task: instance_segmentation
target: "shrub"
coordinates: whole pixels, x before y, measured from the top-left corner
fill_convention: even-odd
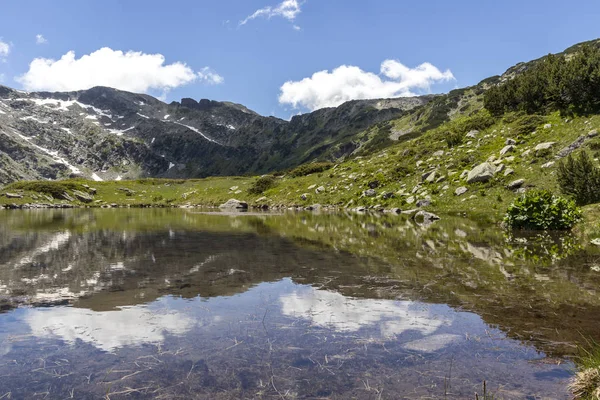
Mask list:
[[[304,176],[315,173],[319,173],[327,170],[332,168],[335,164],[328,162],[320,162],[316,163],[313,163],[301,165],[290,171],[289,174],[290,177],[299,177]]]
[[[519,136],[526,136],[530,134],[537,129],[537,127],[541,125],[545,122],[545,118],[539,115],[532,114],[534,115],[522,115],[516,116],[514,120],[511,124],[512,130],[513,133]]]
[[[531,191],[516,199],[508,208],[504,221],[507,228],[512,229],[537,230],[567,230],[572,228],[582,217],[582,211],[576,206],[574,202],[558,196],[546,190],[539,191]]]
[[[561,161],[558,168],[558,182],[562,193],[571,196],[578,205],[585,205],[600,202],[600,169],[594,165],[586,151],[580,153],[577,159],[570,154],[566,161]]]
[[[276,177],[268,175],[257,179],[248,190],[248,193],[257,195],[261,194],[265,191],[275,186],[276,186]]]
[[[464,139],[464,135],[460,133],[456,132],[447,132],[445,138],[448,148],[452,148],[458,146],[462,144]]]

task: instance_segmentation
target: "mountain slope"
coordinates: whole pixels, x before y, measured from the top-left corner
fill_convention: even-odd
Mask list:
[[[236,103],[187,99],[167,104],[147,95],[135,94],[103,87],[68,93],[27,93],[0,86],[0,184],[18,180],[51,179],[79,176],[100,180],[146,177],[161,177],[180,178],[261,173],[292,167],[319,158],[338,158],[346,156],[356,149],[364,139],[356,135],[373,125],[403,115],[406,111],[429,102],[433,96],[388,100],[353,101],[336,108],[325,109],[292,118],[290,122],[272,117],[264,117]]]

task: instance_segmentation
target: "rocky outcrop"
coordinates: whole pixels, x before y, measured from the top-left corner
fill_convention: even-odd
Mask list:
[[[486,182],[493,178],[496,172],[496,168],[492,163],[486,162],[477,166],[470,171],[467,176],[467,182],[469,183]]]
[[[230,199],[225,203],[219,206],[220,209],[229,210],[247,210],[248,208],[248,203],[246,202],[234,199]]]

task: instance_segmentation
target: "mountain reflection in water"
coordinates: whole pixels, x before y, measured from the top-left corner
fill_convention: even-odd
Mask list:
[[[38,392],[52,397],[96,398],[100,396],[147,398],[236,398],[293,397],[368,398],[472,397],[484,380],[503,398],[547,397],[569,398],[565,385],[572,367],[568,359],[581,334],[597,338],[599,302],[595,290],[599,280],[593,268],[598,253],[580,248],[571,237],[529,240],[506,238],[501,231],[477,221],[449,218],[424,228],[400,217],[296,214],[255,216],[206,215],[177,210],[74,210],[0,213],[0,355],[1,396],[10,392],[13,398],[27,398]]]

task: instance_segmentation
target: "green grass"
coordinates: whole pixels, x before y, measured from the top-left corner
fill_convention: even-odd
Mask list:
[[[130,206],[151,205],[161,206],[178,205],[193,205],[216,206],[233,197],[254,204],[259,197],[267,197],[265,203],[271,206],[306,206],[317,204],[339,207],[375,207],[409,209],[415,207],[413,200],[430,197],[433,203],[426,208],[432,212],[482,215],[491,220],[500,221],[510,203],[517,197],[516,193],[507,189],[506,185],[515,179],[525,179],[526,187],[559,192],[556,177],[557,163],[549,168],[541,168],[545,164],[556,159],[554,155],[582,135],[600,126],[600,116],[576,117],[567,122],[557,113],[541,117],[526,118],[518,114],[509,114],[500,119],[492,120],[481,110],[470,117],[460,116],[413,139],[402,142],[366,157],[357,157],[338,164],[306,164],[275,180],[275,184],[255,187],[260,180],[255,177],[221,177],[181,180],[144,179],[116,182],[88,182],[81,180],[70,180],[54,182],[19,182],[0,189],[0,204],[44,202],[35,198],[39,193],[57,193],[65,190],[69,192],[85,183],[98,190],[92,206],[115,203]],[[460,173],[492,158],[500,159],[500,152],[509,138],[517,141],[516,150],[503,158],[502,164],[514,170],[513,174],[505,177],[503,170],[487,183],[467,184]],[[448,131],[460,134],[478,127],[479,133],[476,138],[463,138],[462,143],[450,148],[447,142]],[[534,153],[535,146],[544,142],[556,142],[550,153],[538,157]],[[421,174],[435,169],[443,181],[430,183],[421,182]],[[367,197],[362,194],[375,180],[378,184],[376,197]],[[597,156],[593,149],[599,141],[596,137],[587,142],[583,147]],[[9,199],[1,196],[5,192],[18,192],[24,195],[23,199]],[[468,187],[468,192],[460,197],[453,194],[461,186]],[[129,196],[119,188],[129,188],[136,193]],[[551,129],[543,129],[546,123],[552,124]],[[394,193],[391,197],[384,197],[383,193]],[[322,186],[326,189],[317,193],[316,189]],[[306,201],[300,198],[306,193]],[[237,185],[238,190],[229,190]],[[599,217],[594,213],[594,221]]]

